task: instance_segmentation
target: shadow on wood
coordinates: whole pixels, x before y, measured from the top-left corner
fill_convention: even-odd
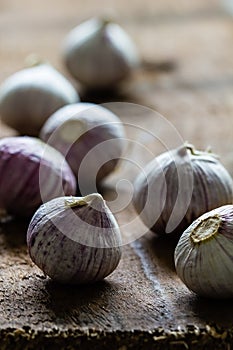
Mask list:
[[[221,326],[232,327],[233,323],[232,314],[233,316],[233,306],[232,299],[226,300],[220,300],[204,298],[205,297],[194,296],[189,302],[190,309],[194,314],[195,316],[198,315],[198,318],[202,320],[211,324],[221,324]]]
[[[106,301],[116,289],[117,287],[115,284],[104,281],[98,282],[94,284],[84,285],[62,285],[55,282],[51,280],[48,280],[45,285],[45,289],[49,297],[50,302],[48,307],[55,312],[57,316],[64,312],[68,312],[72,311],[76,309],[80,310],[80,308],[85,307],[90,307],[90,304],[95,304],[95,301],[98,305],[99,308],[101,304],[101,300],[106,303]]]
[[[142,245],[144,248],[144,250],[148,251],[148,253],[153,260],[153,258],[159,261],[159,265],[160,265],[167,268],[168,270],[175,271],[174,262],[174,251],[179,239],[180,235],[176,234],[171,234],[157,235],[151,231],[142,238]]]
[[[8,249],[22,248],[26,246],[26,239],[27,229],[29,224],[29,220],[27,219],[14,219],[5,223],[1,223],[0,227],[2,232],[4,244],[7,250]]]

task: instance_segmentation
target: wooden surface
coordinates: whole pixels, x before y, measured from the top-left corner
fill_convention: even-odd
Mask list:
[[[164,1],[138,0],[128,3],[124,1],[64,1],[0,0],[0,81],[23,67],[25,57],[33,51],[47,59],[68,77],[61,60],[60,51],[61,43],[68,31],[81,21],[96,14],[113,13],[116,18],[135,40],[144,59],[144,64],[131,81],[123,86],[117,96],[98,96],[86,93],[78,87],[83,101],[112,102],[116,101],[125,103],[110,105],[124,121],[132,125],[126,129],[132,140],[141,135],[138,131],[138,126],[153,132],[157,139],[144,141],[153,153],[145,155],[134,149],[128,153],[135,160],[145,161],[164,150],[161,140],[169,148],[175,147],[180,139],[188,140],[203,149],[210,145],[233,176],[233,22],[223,3],[211,0],[202,1],[168,0]],[[122,260],[116,271],[104,281],[93,286],[77,287],[59,286],[44,277],[41,271],[32,264],[28,255],[25,240],[27,223],[16,221],[0,226],[0,349],[119,349],[231,349],[233,345],[233,310],[232,301],[215,301],[198,298],[181,283],[174,271],[173,254],[176,240],[170,237],[160,238],[149,232],[142,235],[144,228],[142,224],[134,223],[128,227],[124,225],[136,216],[130,204],[116,214],[121,226],[125,243]],[[121,175],[132,181],[134,170],[123,164],[122,170],[106,183],[105,198],[111,200],[115,182]],[[15,134],[13,130],[1,125],[1,135]],[[166,120],[150,111],[148,107],[163,115]],[[112,208],[115,202],[110,200],[109,204]],[[127,102],[138,104],[137,108]],[[121,196],[126,195],[122,187]]]

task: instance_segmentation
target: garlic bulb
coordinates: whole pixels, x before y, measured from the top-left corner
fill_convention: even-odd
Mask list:
[[[16,129],[21,134],[36,136],[44,123],[49,116],[59,108],[67,104],[79,101],[79,96],[74,88],[65,77],[64,77],[49,64],[43,63],[17,72],[5,80],[0,88],[0,111],[1,119],[9,126]]]
[[[31,216],[42,203],[42,201],[47,201],[58,196],[75,194],[76,190],[76,180],[69,166],[65,160],[62,154],[46,144],[37,138],[20,136],[16,137],[7,137],[0,140],[0,210],[8,215]]]
[[[60,151],[65,157],[78,180],[79,187],[82,194],[87,194],[92,192],[96,192],[96,182],[98,183],[112,171],[114,170],[123,151],[124,145],[124,128],[119,118],[109,110],[101,106],[89,103],[78,103],[66,106],[60,109],[49,118],[43,127],[40,134],[41,139]]]
[[[202,215],[191,224],[182,235],[175,250],[175,263],[177,274],[189,289],[202,296],[216,298],[229,298],[233,297],[233,205],[225,205]]]
[[[40,207],[33,217],[29,225],[27,236],[27,242],[31,258],[36,265],[47,275],[56,281],[63,283],[80,284],[92,282],[100,280],[109,275],[117,266],[121,257],[121,234],[117,222],[100,194],[96,193],[83,197],[60,197],[46,203]]]
[[[139,62],[138,54],[135,46],[125,31],[118,25],[109,21],[97,18],[93,18],[83,23],[72,30],[68,35],[64,44],[64,60],[67,68],[72,76],[82,84],[89,88],[107,88],[115,86],[130,75]]]
[[[208,152],[204,152],[196,151],[193,146],[186,144],[170,152],[166,152],[151,161],[136,179],[134,185],[135,191],[133,201],[136,209],[145,225],[157,233],[165,233],[174,232],[181,233],[198,217],[205,212],[223,205],[232,203],[233,195],[233,182],[231,177],[227,171],[214,155]]]

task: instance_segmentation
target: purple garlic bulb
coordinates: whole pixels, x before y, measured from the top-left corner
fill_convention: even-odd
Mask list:
[[[176,271],[179,277],[189,289],[199,295],[212,298],[233,298],[233,205],[225,205],[203,214],[192,223],[184,232],[180,238],[175,250],[174,256]]]
[[[27,236],[27,242],[30,256],[33,262],[47,275],[54,280],[61,283],[78,284],[88,283],[101,280],[110,274],[117,266],[121,257],[121,236],[119,227],[113,215],[100,194],[95,193],[82,197],[64,197],[56,198],[42,205],[34,215],[29,225]]]
[[[176,149],[162,154],[150,162],[135,180],[134,185],[135,190],[133,199],[135,208],[146,226],[156,233],[160,234],[176,232],[180,234],[198,217],[204,213],[225,204],[231,204],[233,199],[233,181],[230,175],[214,154],[195,150],[193,146],[188,144],[184,144]]]
[[[65,157],[77,179],[80,191],[84,195],[90,193],[96,192],[96,184],[98,184],[109,174],[115,169],[124,149],[125,141],[124,129],[122,123],[118,117],[109,110],[101,106],[89,103],[79,103],[75,104],[71,104],[60,109],[51,116],[44,125],[40,134],[41,139],[60,151]]]
[[[33,214],[38,207],[44,202],[56,197],[64,195],[73,195],[76,191],[76,180],[69,166],[61,153],[46,144],[37,138],[19,136],[15,137],[7,137],[0,140],[0,210],[9,215],[29,216]]]

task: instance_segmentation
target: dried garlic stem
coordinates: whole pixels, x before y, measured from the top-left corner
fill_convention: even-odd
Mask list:
[[[68,199],[65,200],[65,205],[69,207],[83,206],[89,204],[94,201],[99,201],[103,202],[104,200],[102,196],[98,193],[93,193],[95,194],[90,194],[84,197],[81,197],[78,199],[72,196]]]
[[[221,219],[219,215],[214,215],[216,216],[208,217],[203,220],[195,227],[191,233],[190,237],[194,244],[195,243],[200,243],[211,238],[216,234],[217,234],[221,223]]]

